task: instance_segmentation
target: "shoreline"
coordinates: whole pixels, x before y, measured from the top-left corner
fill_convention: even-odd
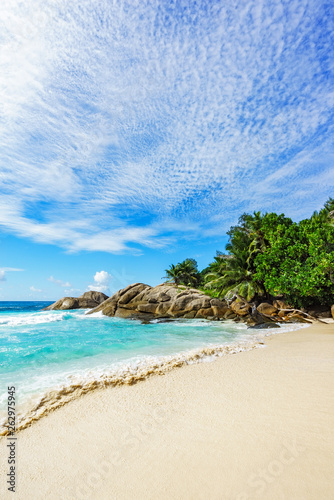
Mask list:
[[[212,344],[191,349],[173,354],[144,359],[132,367],[125,361],[119,369],[106,371],[98,376],[93,374],[83,379],[72,375],[70,383],[51,387],[47,391],[35,396],[24,402],[16,416],[16,432],[19,432],[34,424],[42,418],[46,417],[56,410],[94,391],[111,387],[135,384],[146,380],[152,376],[164,375],[176,368],[204,362],[212,362],[220,357],[265,347],[264,340],[274,335],[309,327],[310,326],[297,324],[284,325],[285,330],[270,329],[258,330],[246,340],[237,340],[220,344]],[[0,438],[9,434],[5,426],[6,418],[0,418]]]
[[[305,500],[331,500],[334,495],[334,443],[332,429],[334,425],[334,324],[316,324],[296,331],[265,337],[267,348],[241,352],[236,356],[224,356],[211,363],[199,363],[172,370],[165,376],[148,378],[145,382],[127,387],[116,387],[97,390],[52,413],[18,434],[19,465],[17,499],[57,498],[72,499],[76,498],[169,499],[234,499],[238,500],[298,498]],[[1,460],[1,473],[5,478],[6,464]]]

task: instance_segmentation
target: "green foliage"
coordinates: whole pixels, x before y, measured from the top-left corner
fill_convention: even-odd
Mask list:
[[[291,305],[298,307],[322,305],[331,306],[334,302],[334,199],[329,198],[321,212],[316,212],[309,218],[296,223],[282,214],[253,212],[253,214],[244,214],[240,217],[236,226],[232,226],[228,232],[229,241],[226,247],[227,253],[218,252],[209,266],[199,273],[196,260],[188,259],[166,270],[167,277],[176,284],[201,287],[205,292],[215,297],[223,297],[236,292],[247,300],[251,300],[256,297],[269,298],[282,294]]]
[[[205,287],[210,290],[215,290],[220,298],[229,294],[237,293],[250,301],[256,295],[260,295],[264,293],[263,283],[255,277],[255,272],[254,261],[257,254],[265,248],[266,242],[261,227],[262,216],[259,211],[252,215],[244,214],[239,218],[238,225],[231,227],[227,234],[230,238],[226,248],[229,254],[222,254],[218,252],[213,263],[209,267],[209,271],[205,276]]]
[[[273,227],[268,226],[266,230],[270,243],[269,247],[261,254],[257,256],[255,263],[256,267],[256,278],[262,280],[267,291],[272,295],[283,294],[289,302],[299,307],[323,304],[329,306],[334,303],[334,227],[331,223],[330,215],[334,207],[334,202],[331,198],[319,213],[314,213],[310,219],[305,219],[298,224],[286,222]]]
[[[169,268],[165,270],[168,281],[174,283],[178,285],[182,285],[194,287],[199,286],[201,282],[201,276],[199,272],[197,263],[195,259],[188,258],[181,262],[175,265],[171,264]]]

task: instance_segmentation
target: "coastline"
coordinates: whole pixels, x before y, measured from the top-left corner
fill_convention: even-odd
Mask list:
[[[79,398],[97,390],[124,385],[132,385],[145,380],[151,376],[164,375],[176,368],[193,364],[213,361],[219,357],[236,354],[242,352],[264,347],[264,340],[270,336],[287,331],[304,328],[309,326],[297,324],[281,325],[280,330],[273,329],[253,330],[253,334],[247,338],[239,339],[222,343],[212,343],[180,351],[173,354],[147,357],[132,364],[127,361],[121,362],[119,368],[107,369],[97,373],[93,369],[83,375],[73,375],[64,383],[49,387],[46,391],[36,394],[20,404],[20,409],[16,416],[16,432],[23,430],[58,409]],[[7,436],[9,432],[6,426],[7,419],[4,412],[0,412],[0,436]]]
[[[183,366],[158,377],[150,377],[142,383],[126,387],[109,387],[93,391],[52,413],[18,434],[18,499],[42,498],[203,499],[273,499],[294,498],[330,500],[334,495],[334,443],[332,431],[334,423],[334,324],[314,324],[307,328],[264,337],[266,348],[239,352],[237,356],[224,356],[211,363],[200,363]],[[5,478],[7,468],[2,457],[1,474]]]

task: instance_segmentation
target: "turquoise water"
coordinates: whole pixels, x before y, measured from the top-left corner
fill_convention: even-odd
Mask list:
[[[231,322],[211,322],[204,320],[177,320],[170,322],[154,322],[147,325],[137,321],[106,317],[99,314],[86,316],[86,310],[61,311],[41,311],[48,303],[0,302],[0,380],[1,394],[0,399],[1,411],[5,406],[7,386],[15,385],[20,404],[34,396],[40,395],[53,388],[70,384],[74,377],[78,380],[100,376],[105,372],[130,366],[134,367],[146,360],[159,359],[164,356],[171,356],[207,346],[230,344],[254,339],[259,332],[248,330],[245,325]]]

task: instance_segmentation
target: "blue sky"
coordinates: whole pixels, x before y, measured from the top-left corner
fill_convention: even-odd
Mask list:
[[[334,85],[333,3],[318,1],[161,1],[28,0],[24,2],[12,0],[0,3],[0,300],[54,300],[65,294],[76,295],[93,288],[111,292],[136,280],[159,284],[165,268],[172,262],[194,256],[204,268],[218,249],[224,249],[226,232],[242,212],[255,210],[283,212],[297,221],[309,215],[333,195],[334,173],[333,121]]]

